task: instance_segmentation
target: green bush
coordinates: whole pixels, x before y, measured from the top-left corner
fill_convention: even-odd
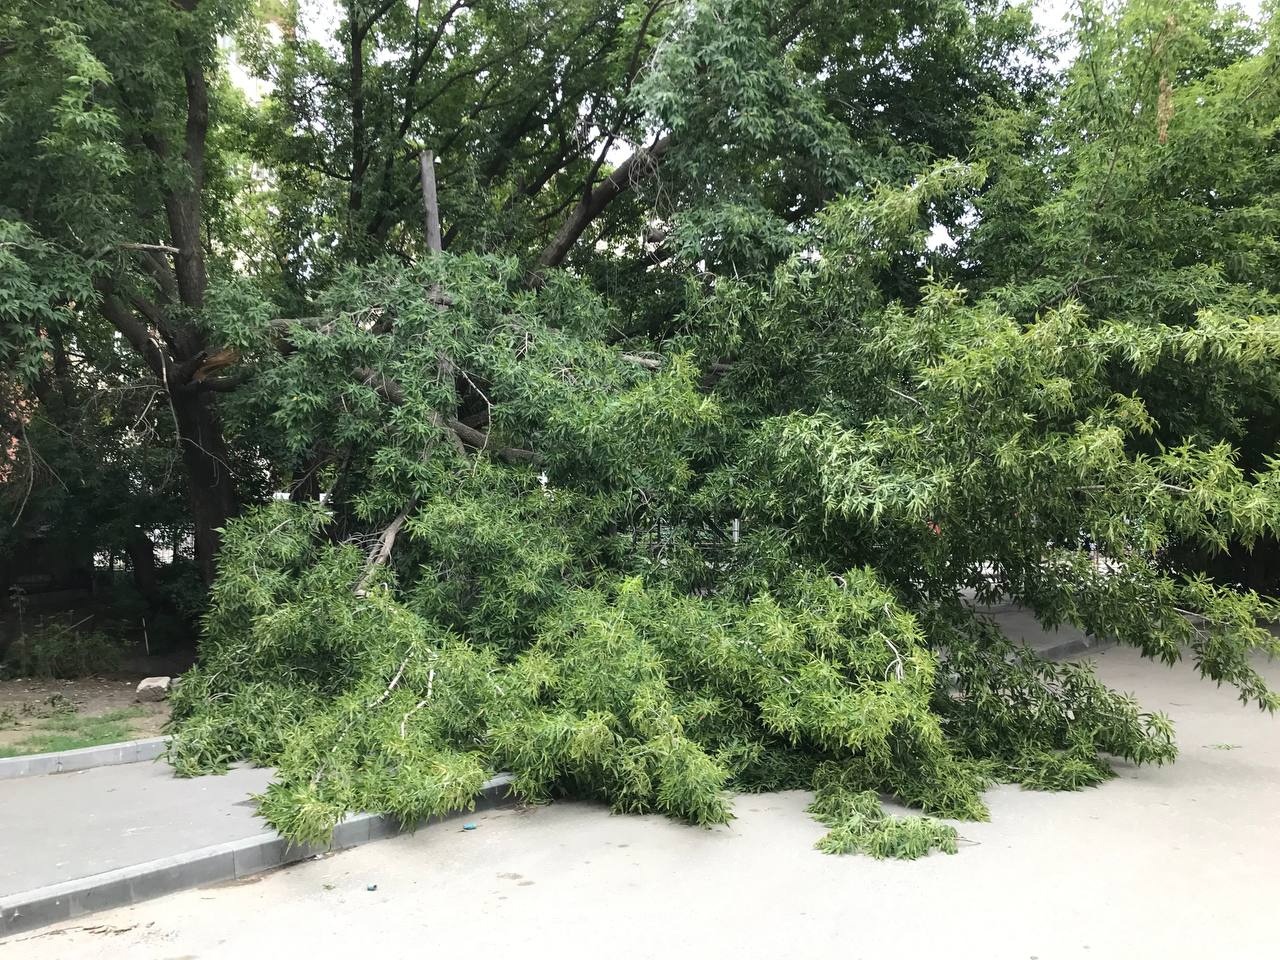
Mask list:
[[[113,670],[119,665],[122,651],[119,642],[96,630],[82,630],[67,617],[47,617],[38,621],[34,628],[26,630],[15,639],[6,652],[2,665],[5,673],[12,676],[60,679],[73,679]]]

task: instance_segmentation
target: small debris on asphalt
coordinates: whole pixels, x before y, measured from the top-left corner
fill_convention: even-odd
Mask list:
[[[376,883],[367,885],[366,890],[370,892],[374,892],[378,889],[378,885]]]
[[[471,831],[477,829],[477,825],[474,823],[468,823],[463,825],[463,830],[467,831]]]

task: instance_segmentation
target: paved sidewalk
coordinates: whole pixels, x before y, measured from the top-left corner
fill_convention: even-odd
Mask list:
[[[255,814],[249,795],[264,790],[272,771],[240,766],[223,775],[179,780],[162,761],[105,767],[73,773],[23,778],[0,782],[0,850],[0,897],[257,835],[269,829]]]
[[[976,607],[977,613],[994,621],[1007,636],[1031,647],[1042,656],[1051,659],[1061,659],[1078,655],[1104,645],[1072,625],[1064,625],[1052,630],[1047,630],[1039,624],[1030,609],[1013,603]]]

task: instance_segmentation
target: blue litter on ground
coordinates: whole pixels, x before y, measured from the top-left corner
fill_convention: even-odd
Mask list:
[[[475,830],[478,826],[474,823],[468,823],[463,825],[463,829],[468,831]]]

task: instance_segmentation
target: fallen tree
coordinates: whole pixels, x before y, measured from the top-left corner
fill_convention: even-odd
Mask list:
[[[1250,660],[1279,646],[1261,623],[1277,614],[1273,603],[1177,569],[1165,556],[1170,542],[1251,540],[1280,524],[1280,477],[1273,468],[1246,476],[1226,444],[1189,443],[1148,455],[1132,442],[1150,432],[1156,412],[1113,385],[1160,363],[1242,383],[1278,358],[1274,322],[1205,320],[1183,328],[1106,322],[1068,303],[1026,324],[954,288],[927,285],[917,306],[883,298],[877,277],[887,253],[921,244],[920,209],[977,181],[979,170],[943,163],[906,189],[832,205],[813,229],[811,247],[762,280],[716,282],[690,310],[698,325],[648,363],[607,340],[613,309],[584,283],[557,274],[531,291],[517,262],[446,255],[349,271],[323,299],[326,322],[291,327],[291,349],[264,354],[256,381],[264,411],[299,450],[319,452],[328,498],[260,508],[229,526],[201,664],[180,687],[170,758],[181,773],[207,772],[243,757],[278,768],[260,810],[289,839],[321,841],[350,810],[388,811],[407,821],[466,806],[494,771],[510,770],[520,797],[584,796],[706,824],[731,818],[727,791],[812,787],[826,851],[909,857],[957,846],[955,829],[929,817],[984,819],[983,789],[995,780],[1057,790],[1097,784],[1111,776],[1110,758],[1161,764],[1175,757],[1171,723],[1101,684],[1086,665],[1044,663],[977,616],[964,597],[1013,597],[1051,624],[1066,621],[1170,663],[1189,652],[1202,672],[1269,710],[1277,705]],[[925,818],[892,818],[879,804],[886,792],[921,810]],[[714,363],[724,369],[709,389],[702,376]]]

